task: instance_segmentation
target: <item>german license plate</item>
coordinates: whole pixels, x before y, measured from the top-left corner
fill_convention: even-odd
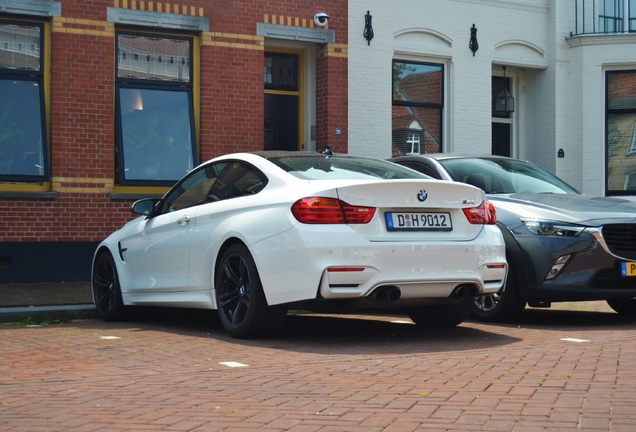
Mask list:
[[[622,276],[636,276],[636,262],[622,262],[621,265],[621,270]]]
[[[385,215],[387,227],[388,230],[439,231],[452,231],[452,222],[450,213],[446,212],[386,212]]]

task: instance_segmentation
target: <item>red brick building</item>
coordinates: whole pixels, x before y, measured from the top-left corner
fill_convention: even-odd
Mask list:
[[[223,153],[269,149],[316,150],[328,145],[338,152],[347,152],[347,1],[337,0],[318,2],[302,0],[257,1],[179,0],[162,2],[139,0],[0,0],[0,283],[89,280],[92,254],[98,242],[133,217],[128,208],[139,197],[159,195],[196,164]],[[320,11],[328,14],[330,19],[314,20]]]

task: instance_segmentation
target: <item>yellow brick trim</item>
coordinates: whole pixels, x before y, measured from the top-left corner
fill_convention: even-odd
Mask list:
[[[159,12],[176,14],[203,17],[204,15],[204,11],[202,7],[175,4],[142,0],[114,0],[114,7],[119,8],[136,10],[154,12]]]
[[[219,32],[209,32],[208,34],[216,38],[229,38],[245,40],[262,40],[265,39],[261,36],[250,35],[242,34],[225,33]]]
[[[264,24],[271,24],[293,26],[299,27],[314,28],[318,28],[316,25],[315,24],[313,18],[308,19],[295,17],[274,15],[270,14],[265,14],[263,20]],[[328,29],[328,23],[323,27],[318,27],[322,29]]]
[[[348,45],[344,44],[328,44],[327,47],[327,56],[332,57],[348,58]]]
[[[52,177],[52,189],[57,192],[76,193],[108,193],[113,191],[114,187],[114,183],[112,179],[90,178]]]
[[[59,17],[52,17],[52,33],[58,33],[77,34],[110,37],[114,37],[115,31],[113,23],[99,21]]]
[[[230,48],[254,50],[263,50],[264,44],[264,38],[260,36],[237,34],[214,32],[203,32],[201,36],[201,46],[214,46]]]
[[[166,186],[123,186],[115,185],[112,192],[121,194],[148,195],[164,195],[170,188]]]
[[[44,183],[28,184],[4,183],[0,183],[0,192],[46,192],[50,191],[50,182],[42,182]]]

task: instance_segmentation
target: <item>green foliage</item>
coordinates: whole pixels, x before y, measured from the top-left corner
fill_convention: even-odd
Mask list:
[[[395,63],[394,61],[393,66],[392,75],[393,83],[393,87],[394,91],[398,91],[399,85],[406,75],[410,73],[414,73],[418,70],[414,67],[404,63]]]
[[[19,324],[22,326],[26,327],[31,326],[46,326],[56,324],[60,324],[63,322],[57,319],[53,320],[47,320],[39,322],[35,320],[30,316],[28,316],[22,320]]]

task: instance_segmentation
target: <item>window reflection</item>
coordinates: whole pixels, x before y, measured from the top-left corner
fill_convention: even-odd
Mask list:
[[[20,70],[40,71],[40,34],[41,28],[38,26],[7,24],[0,23],[0,68]]]
[[[41,69],[41,34],[43,28],[42,24],[22,23],[15,21],[0,21],[0,181],[21,182],[45,181],[48,174],[47,138],[44,105],[43,75]]]
[[[149,80],[160,80],[186,82],[190,82],[190,40],[157,38],[129,35],[118,35],[118,78],[131,78]]]
[[[124,171],[123,176],[125,180],[148,180],[177,181],[193,168],[192,146],[193,142],[190,127],[190,102],[189,93],[182,91],[159,90],[130,88],[121,88],[119,92],[119,100],[121,119]]]
[[[275,90],[280,90],[295,91],[299,90],[298,77],[298,55],[267,52],[264,57],[264,83],[266,89]]]
[[[393,100],[392,121],[393,155],[421,153],[432,153],[441,151],[441,134],[443,99],[443,65],[393,61]]]
[[[171,185],[188,173],[196,163],[196,139],[195,135],[192,78],[192,38],[141,35],[133,32],[122,32],[117,34],[117,112],[118,116],[116,169],[118,183],[126,185]]]
[[[636,189],[636,100],[634,96],[636,89],[636,71],[613,72],[607,72],[607,189],[609,194],[632,194]]]
[[[31,81],[5,80],[0,79],[0,134],[0,175],[40,176],[44,174],[44,157],[43,153],[41,119],[37,114],[40,110],[40,90],[38,84]]]

